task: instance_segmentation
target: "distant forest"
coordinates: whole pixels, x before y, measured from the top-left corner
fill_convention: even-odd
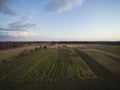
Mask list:
[[[9,48],[20,47],[26,44],[33,44],[34,43],[39,44],[43,43],[56,44],[99,44],[112,45],[120,45],[120,41],[34,41],[32,42],[26,41],[22,42],[0,42],[0,49],[5,49]]]

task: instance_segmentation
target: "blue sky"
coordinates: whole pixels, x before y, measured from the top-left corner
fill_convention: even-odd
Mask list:
[[[120,41],[120,0],[0,0],[0,41],[27,41],[25,40],[34,41],[34,40],[41,41],[63,41],[67,40],[74,41],[72,40],[79,41]]]

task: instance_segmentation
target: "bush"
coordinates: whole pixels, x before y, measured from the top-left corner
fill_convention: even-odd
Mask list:
[[[47,49],[47,47],[45,46],[42,48]]]
[[[7,61],[8,60],[3,60],[3,63],[6,63]]]

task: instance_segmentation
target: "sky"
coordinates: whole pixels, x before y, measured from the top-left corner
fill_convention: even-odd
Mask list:
[[[0,0],[0,41],[120,41],[120,0]]]

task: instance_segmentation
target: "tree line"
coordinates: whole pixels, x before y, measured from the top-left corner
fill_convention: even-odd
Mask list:
[[[0,49],[6,49],[11,48],[24,46],[23,45],[26,43],[22,42],[0,42]]]

